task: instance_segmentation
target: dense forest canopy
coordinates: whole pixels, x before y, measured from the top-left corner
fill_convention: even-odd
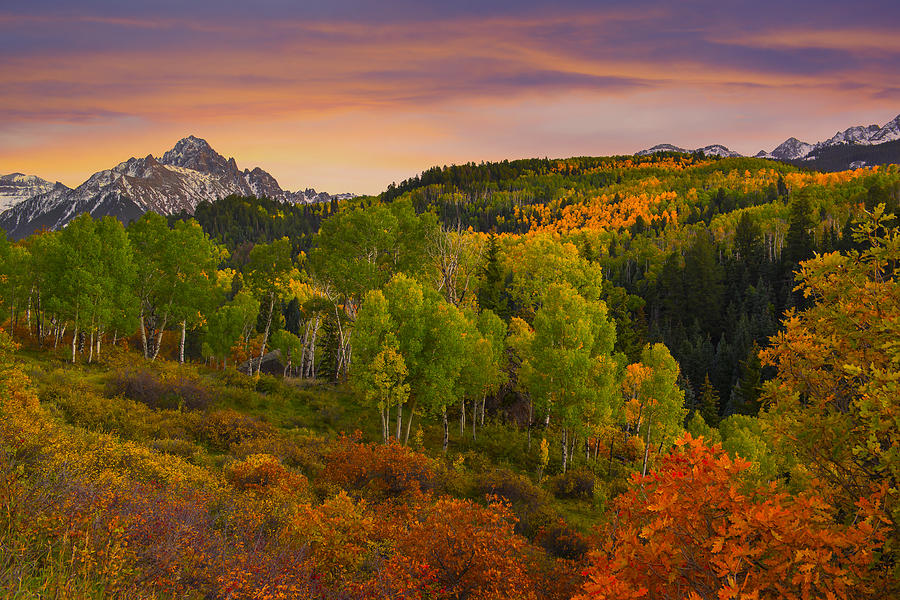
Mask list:
[[[898,584],[900,297],[898,284],[900,171],[896,165],[823,174],[768,160],[665,153],[652,156],[523,160],[435,167],[374,197],[303,206],[246,196],[201,203],[192,217],[164,218],[152,213],[129,225],[82,215],[59,232],[42,232],[14,244],[0,237],[0,500],[3,504],[0,586],[24,598],[49,588],[69,597],[362,598],[884,598],[900,592]]]

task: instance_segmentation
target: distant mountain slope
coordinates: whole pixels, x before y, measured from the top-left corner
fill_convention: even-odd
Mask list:
[[[731,150],[723,145],[715,144],[692,150],[682,148],[669,144],[660,144],[647,149],[634,153],[638,156],[647,156],[658,153],[665,152],[675,152],[687,154],[703,153],[708,156],[731,157],[742,157],[740,153]]]
[[[790,137],[784,142],[775,148],[770,154],[763,151],[759,152],[755,157],[772,158],[779,160],[787,161],[805,157],[815,146],[801,141],[794,137]]]
[[[900,114],[882,126],[874,125],[863,126],[859,125],[850,127],[842,131],[838,131],[830,139],[810,144],[791,137],[770,152],[761,151],[755,156],[786,161],[790,161],[807,158],[814,154],[818,154],[825,149],[837,147],[862,147],[879,145],[894,141],[900,140]],[[843,154],[850,154],[842,152],[826,152],[832,159]],[[839,170],[842,166],[835,164],[833,170]],[[850,163],[845,163],[842,168],[849,168]],[[860,155],[872,155],[864,152]]]
[[[9,209],[34,196],[50,192],[57,184],[32,175],[27,175],[20,173],[13,173],[0,176],[0,213]]]
[[[309,189],[293,193],[282,189],[273,176],[259,168],[240,170],[233,158],[226,159],[215,151],[205,140],[190,136],[179,141],[159,159],[149,155],[144,158],[131,158],[110,169],[97,172],[78,187],[71,189],[61,185],[41,188],[38,194],[19,202],[0,216],[0,225],[12,239],[20,239],[42,228],[59,229],[76,216],[86,212],[95,217],[113,216],[126,223],[148,212],[170,215],[182,213],[192,214],[201,201],[219,199],[231,195],[266,197],[281,201],[303,203],[329,201],[332,196]],[[353,194],[339,194],[337,198],[352,198]]]
[[[804,159],[817,162],[815,167],[810,163],[802,166],[832,171],[852,168],[852,166],[872,166],[889,162],[895,163],[899,160],[893,146],[886,146],[878,150],[870,151],[862,149],[886,144],[900,140],[900,114],[882,126],[874,125],[857,125],[835,133],[831,138],[812,144],[790,137],[770,152],[761,150],[754,157],[792,162]],[[742,155],[721,145],[713,145],[691,150],[669,144],[660,144],[634,154],[638,156],[645,156],[663,152],[675,152],[689,154],[702,152],[708,156],[738,157]]]
[[[900,140],[874,145],[853,145],[847,144],[820,148],[812,151],[805,158],[788,161],[796,166],[817,171],[830,172],[863,167],[890,164],[900,164]]]

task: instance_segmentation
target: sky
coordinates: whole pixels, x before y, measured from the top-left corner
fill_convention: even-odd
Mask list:
[[[93,173],[134,156],[160,155],[182,137],[196,134],[242,168],[263,167],[288,190],[374,193],[434,165],[530,157],[629,154],[662,142],[692,148],[718,142],[745,154],[772,149],[790,135],[812,143],[854,124],[883,124],[900,113],[900,2],[890,1],[597,1],[347,1],[257,0],[253,2],[166,0],[156,2],[4,0],[0,9],[0,173],[21,172],[76,186]]]

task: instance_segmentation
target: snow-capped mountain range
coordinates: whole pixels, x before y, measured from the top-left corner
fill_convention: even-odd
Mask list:
[[[21,173],[14,173],[0,176],[0,213],[14,206],[31,197],[51,191],[55,185],[54,183],[32,175],[25,175]]]
[[[849,145],[870,146],[900,140],[900,114],[892,120],[883,125],[854,126],[839,132],[829,139],[812,144],[800,140],[794,137],[789,138],[770,152],[761,151],[754,156],[758,157],[786,161],[811,159],[816,152],[822,149],[836,146]],[[677,152],[690,153],[703,152],[707,155],[731,157],[738,157],[742,155],[718,144],[692,150],[688,150],[669,144],[661,144],[648,149],[639,151],[636,155],[643,156],[661,152]]]
[[[226,159],[211,148],[205,140],[190,136],[179,141],[159,159],[149,155],[144,158],[131,158],[110,169],[97,172],[73,190],[59,183],[53,184],[37,177],[14,174],[0,178],[0,201],[8,204],[1,208],[0,225],[11,239],[20,239],[42,228],[59,229],[79,214],[86,212],[97,218],[108,215],[114,216],[127,223],[150,211],[165,215],[192,213],[201,201],[220,199],[233,194],[252,195],[297,203],[308,203],[350,198],[353,194],[328,195],[311,189],[295,192],[284,191],[270,174],[259,168],[239,170],[234,158]]]

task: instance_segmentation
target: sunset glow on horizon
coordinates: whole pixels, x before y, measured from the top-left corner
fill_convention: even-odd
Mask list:
[[[315,8],[284,1],[238,4],[166,2],[136,6],[109,2],[13,2],[0,9],[3,91],[0,101],[0,174],[19,171],[76,186],[93,173],[134,156],[160,155],[182,137],[195,134],[242,168],[263,167],[286,189],[314,188],[330,192],[376,193],[433,165],[529,157],[626,154],[663,142],[691,148],[719,142],[746,155],[773,148],[790,135],[813,143],[853,124],[883,124],[900,113],[900,45],[896,33],[900,8],[895,2],[757,2],[738,9],[721,2],[568,2],[551,6],[538,2],[456,3],[337,2]]]

